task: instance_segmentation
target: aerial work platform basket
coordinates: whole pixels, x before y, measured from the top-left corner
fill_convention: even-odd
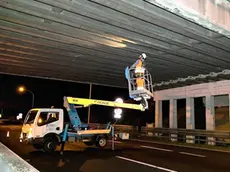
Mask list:
[[[153,91],[152,78],[150,73],[144,68],[144,73],[141,77],[137,77],[135,73],[135,68],[133,67],[127,67],[125,70],[125,76],[128,82],[129,94],[130,98],[135,99],[133,100],[139,101],[144,99],[145,102],[147,100],[153,98]],[[137,89],[137,78],[142,78],[144,81],[144,88],[142,89]]]

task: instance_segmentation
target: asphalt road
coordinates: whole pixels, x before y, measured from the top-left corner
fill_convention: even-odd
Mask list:
[[[185,172],[230,172],[230,153],[225,153],[202,150],[190,148],[186,148],[152,143],[145,143],[130,141],[126,141],[116,142],[114,151],[111,150],[111,144],[109,143],[107,148],[102,150],[92,147],[87,147],[81,143],[67,144],[65,148],[64,155],[61,157],[58,151],[52,154],[48,154],[41,151],[35,151],[32,146],[20,143],[19,140],[20,131],[11,128],[10,134],[7,138],[7,132],[10,128],[2,128],[0,125],[0,141],[40,171],[45,172],[55,171],[56,172],[69,172],[67,171],[76,172],[119,172],[142,172]]]

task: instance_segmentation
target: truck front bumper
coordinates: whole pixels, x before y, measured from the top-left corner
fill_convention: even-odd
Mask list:
[[[20,142],[28,144],[41,144],[43,140],[41,139],[43,138],[29,138],[27,133],[22,133],[20,137]]]

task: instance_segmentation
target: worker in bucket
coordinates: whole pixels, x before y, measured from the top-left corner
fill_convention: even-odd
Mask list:
[[[145,67],[144,62],[144,61],[146,58],[147,57],[145,53],[142,53],[139,57],[139,59],[133,64],[131,68],[134,68],[135,69],[134,73],[135,71],[136,82],[137,86],[137,90],[145,89],[144,88],[144,83],[145,85],[144,76],[145,70],[144,65]]]

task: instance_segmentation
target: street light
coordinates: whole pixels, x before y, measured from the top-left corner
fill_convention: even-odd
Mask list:
[[[114,118],[116,119],[120,119],[121,118],[122,110],[123,109],[117,108],[115,109],[114,110]]]
[[[27,89],[23,86],[20,86],[18,89],[19,92],[21,93],[25,92],[29,92],[32,96],[32,107],[33,109],[34,105],[35,96],[33,92]]]
[[[18,90],[20,91],[18,92],[24,92],[25,90],[25,88],[21,86],[21,88],[20,86]]]
[[[122,103],[123,103],[123,99],[121,98],[117,98],[115,101],[115,102]]]
[[[122,110],[121,108],[115,108],[114,111],[114,118],[117,119],[117,120],[121,118]],[[118,97],[115,101],[115,102],[122,103],[123,103],[123,99],[119,98]]]

